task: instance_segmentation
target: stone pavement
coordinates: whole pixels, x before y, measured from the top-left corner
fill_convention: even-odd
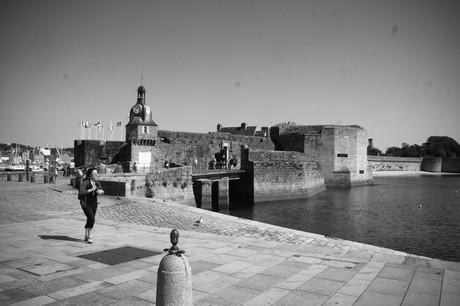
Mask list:
[[[91,245],[83,242],[85,218],[67,178],[61,179],[55,184],[34,183],[0,180],[0,305],[155,305],[157,273],[159,263],[166,253],[162,250],[170,247],[169,234],[174,227],[180,231],[179,248],[185,250],[192,269],[193,300],[195,305],[460,305],[460,263],[437,260],[372,246],[269,225],[257,222],[219,214],[179,204],[149,199],[119,199],[107,196],[101,197],[93,236],[95,243]],[[137,259],[124,257],[128,261],[114,265],[102,262],[106,255],[98,255],[93,260],[82,258],[91,253],[114,250],[124,246],[155,252],[146,257]],[[197,227],[194,223],[201,215],[205,221]]]

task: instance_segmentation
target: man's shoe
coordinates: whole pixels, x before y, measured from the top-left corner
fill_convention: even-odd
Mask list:
[[[93,243],[93,239],[92,238],[88,238],[87,241],[90,245],[91,244]]]

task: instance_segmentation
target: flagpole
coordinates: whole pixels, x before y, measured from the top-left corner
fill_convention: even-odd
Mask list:
[[[113,123],[111,119],[110,124],[110,141],[113,141]]]

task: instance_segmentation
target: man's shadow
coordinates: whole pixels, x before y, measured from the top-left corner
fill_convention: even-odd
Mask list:
[[[82,239],[78,239],[67,236],[57,235],[38,235],[41,239],[48,240],[57,240],[66,241],[79,242],[83,242],[83,240]]]

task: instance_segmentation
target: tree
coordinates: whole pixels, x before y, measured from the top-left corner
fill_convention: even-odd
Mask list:
[[[402,156],[402,153],[400,148],[393,146],[394,147],[389,147],[386,151],[385,155],[390,156],[398,157]]]
[[[423,155],[423,151],[421,146],[414,144],[415,145],[410,145],[406,143],[402,143],[402,147],[401,148],[395,147],[391,147],[387,149],[386,154],[387,156],[400,157],[422,157]]]
[[[422,146],[425,156],[432,157],[460,157],[460,146],[457,141],[449,137],[445,136],[430,136],[427,140]]]
[[[367,149],[367,155],[378,156],[379,156],[383,155],[382,151],[377,148],[372,147],[368,146]]]

